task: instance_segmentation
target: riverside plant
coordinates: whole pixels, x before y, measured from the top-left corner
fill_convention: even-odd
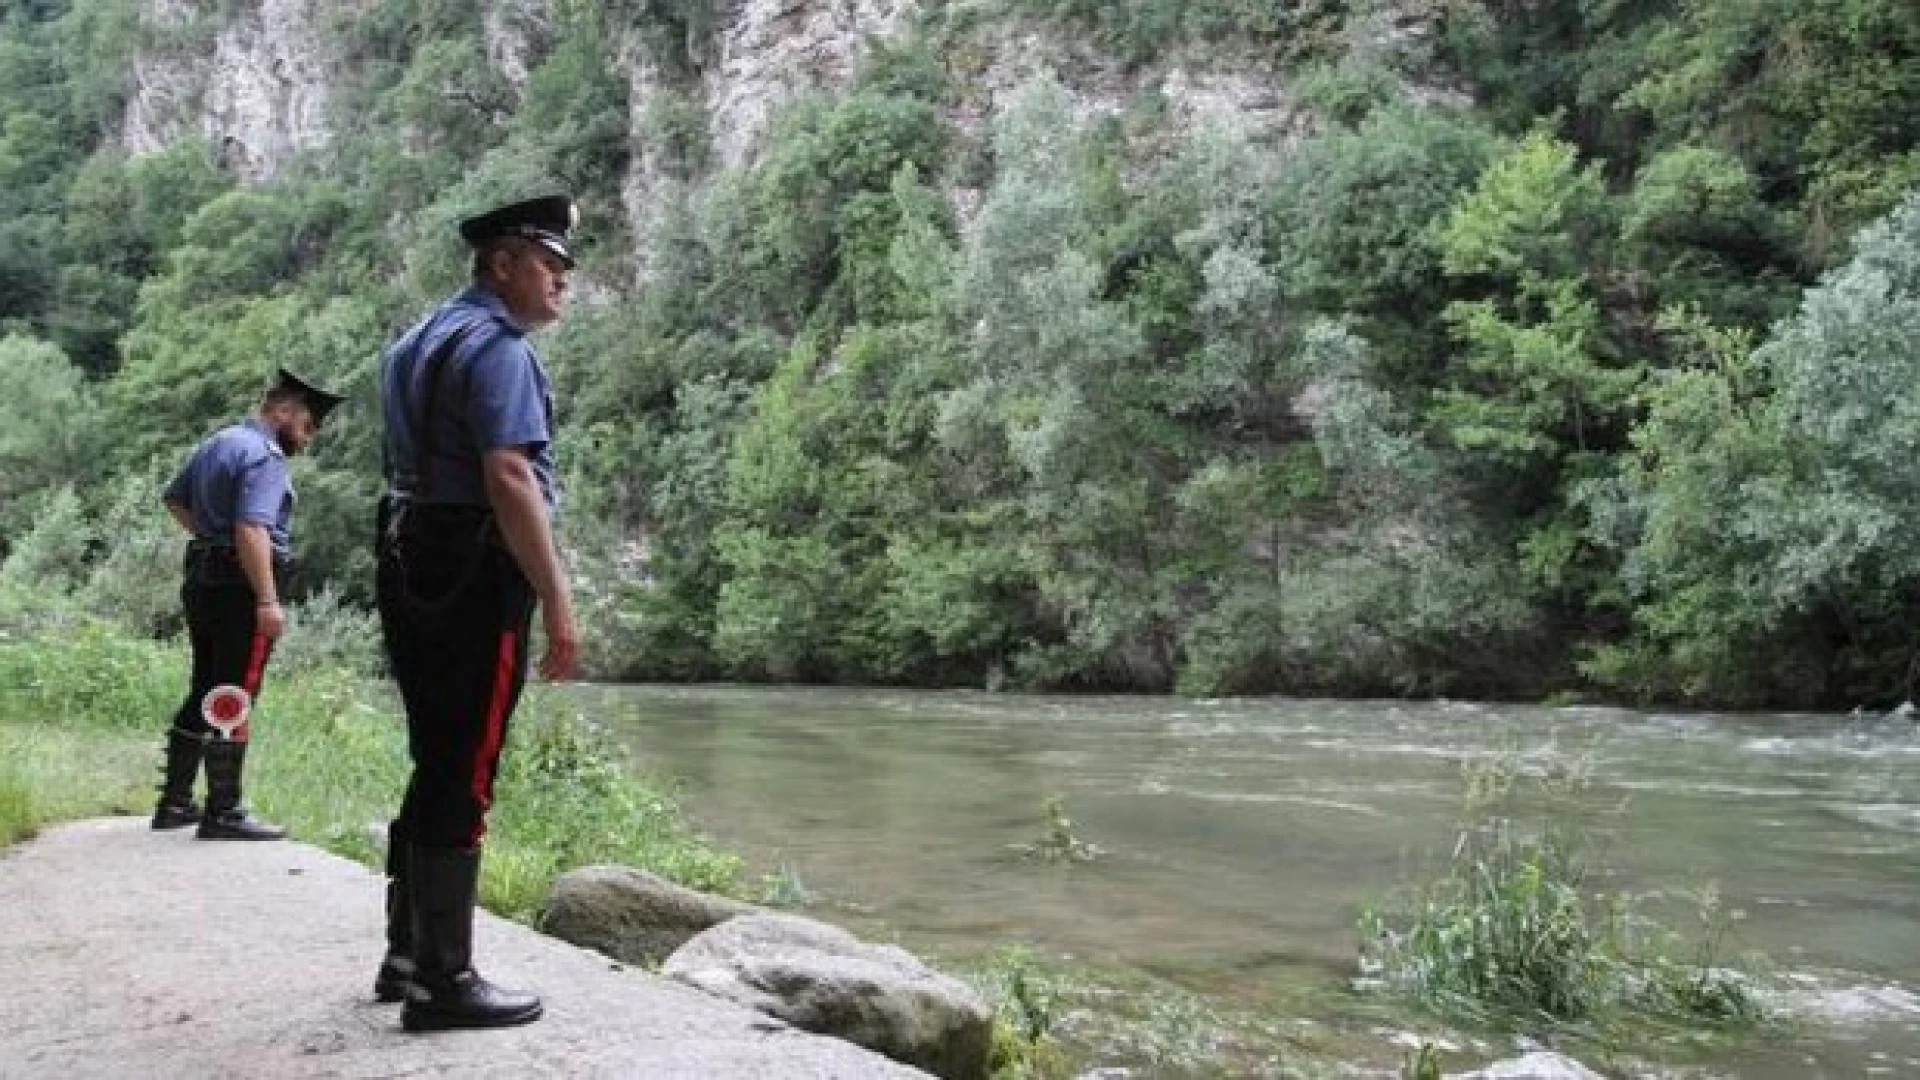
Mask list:
[[[1055,864],[1083,862],[1091,862],[1103,856],[1106,852],[1096,845],[1086,841],[1077,833],[1073,820],[1067,815],[1062,796],[1052,795],[1047,797],[1043,805],[1043,832],[1035,840],[1015,846],[1024,856],[1038,861]]]
[[[1059,1041],[1058,1027],[1063,1006],[1063,991],[1055,975],[1049,973],[1028,948],[1010,945],[994,954],[986,970],[976,975],[973,981],[994,1006],[991,1060],[994,1080],[1063,1080],[1074,1073],[1071,1060]]]
[[[1711,887],[1696,895],[1705,932],[1689,950],[1669,931],[1637,913],[1633,896],[1587,890],[1593,869],[1572,800],[1586,783],[1578,771],[1538,779],[1547,807],[1542,821],[1529,825],[1514,817],[1519,764],[1510,756],[1468,770],[1468,814],[1444,872],[1399,902],[1362,914],[1362,970],[1375,980],[1450,1018],[1505,1027],[1537,1025],[1587,1026],[1621,1021],[1730,1027],[1753,1023],[1761,1014],[1745,978],[1722,966],[1728,926],[1738,915],[1723,911]]]

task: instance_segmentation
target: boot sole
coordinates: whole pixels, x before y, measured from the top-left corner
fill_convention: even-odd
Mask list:
[[[196,831],[196,840],[264,842],[286,840],[286,834],[255,834],[232,832],[211,832],[204,830]]]
[[[412,972],[402,974],[383,964],[373,984],[373,994],[376,1002],[383,1004],[397,1004],[407,1001],[412,984]]]
[[[480,1030],[524,1025],[540,1019],[543,1014],[543,1005],[536,1003],[527,1009],[510,1013],[467,1014],[440,1013],[418,1009],[411,1002],[402,1010],[402,1029],[411,1033],[457,1030]]]

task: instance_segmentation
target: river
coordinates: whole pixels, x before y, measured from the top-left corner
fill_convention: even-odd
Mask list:
[[[677,782],[683,803],[707,832],[804,889],[817,915],[942,960],[973,958],[1021,942],[1047,960],[1135,974],[1227,1010],[1289,1017],[1285,1038],[1379,1067],[1399,1060],[1399,1040],[1445,1028],[1353,993],[1358,910],[1436,872],[1461,822],[1464,765],[1497,757],[1533,770],[1585,770],[1595,888],[1653,894],[1647,909],[1685,931],[1695,905],[1678,894],[1713,882],[1728,909],[1740,911],[1727,951],[1764,955],[1768,983],[1794,1018],[1736,1046],[1709,1051],[1709,1072],[1761,1078],[1920,1074],[1920,725],[1906,718],[1691,714],[1435,703],[1036,697],[974,693],[734,688],[598,687],[584,703],[628,745],[644,774]],[[1054,796],[1101,859],[1069,866],[1035,864],[1016,849],[1043,834],[1045,801]]]

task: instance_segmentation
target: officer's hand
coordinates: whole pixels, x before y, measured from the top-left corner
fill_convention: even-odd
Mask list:
[[[569,610],[543,604],[546,648],[538,666],[542,677],[550,681],[561,681],[571,678],[577,670],[579,647],[578,634]]]
[[[270,639],[278,639],[284,631],[286,622],[283,607],[276,601],[257,604],[255,614],[255,633]]]

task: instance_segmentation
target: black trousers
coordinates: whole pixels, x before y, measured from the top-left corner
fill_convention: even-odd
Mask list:
[[[401,529],[383,530],[378,552],[376,599],[390,668],[400,689],[406,714],[412,771],[394,831],[394,839],[420,847],[475,848],[483,841],[500,753],[526,677],[529,632],[535,597],[529,584],[482,514],[414,511]]]
[[[206,736],[214,730],[204,717],[204,707],[213,692],[227,686],[243,689],[250,700],[257,701],[274,641],[257,633],[255,596],[234,565],[230,571],[219,563],[219,553],[190,552],[180,597],[185,611],[192,654],[189,690],[174,718],[174,726],[188,734]],[[244,727],[234,734],[241,741],[247,735]]]

